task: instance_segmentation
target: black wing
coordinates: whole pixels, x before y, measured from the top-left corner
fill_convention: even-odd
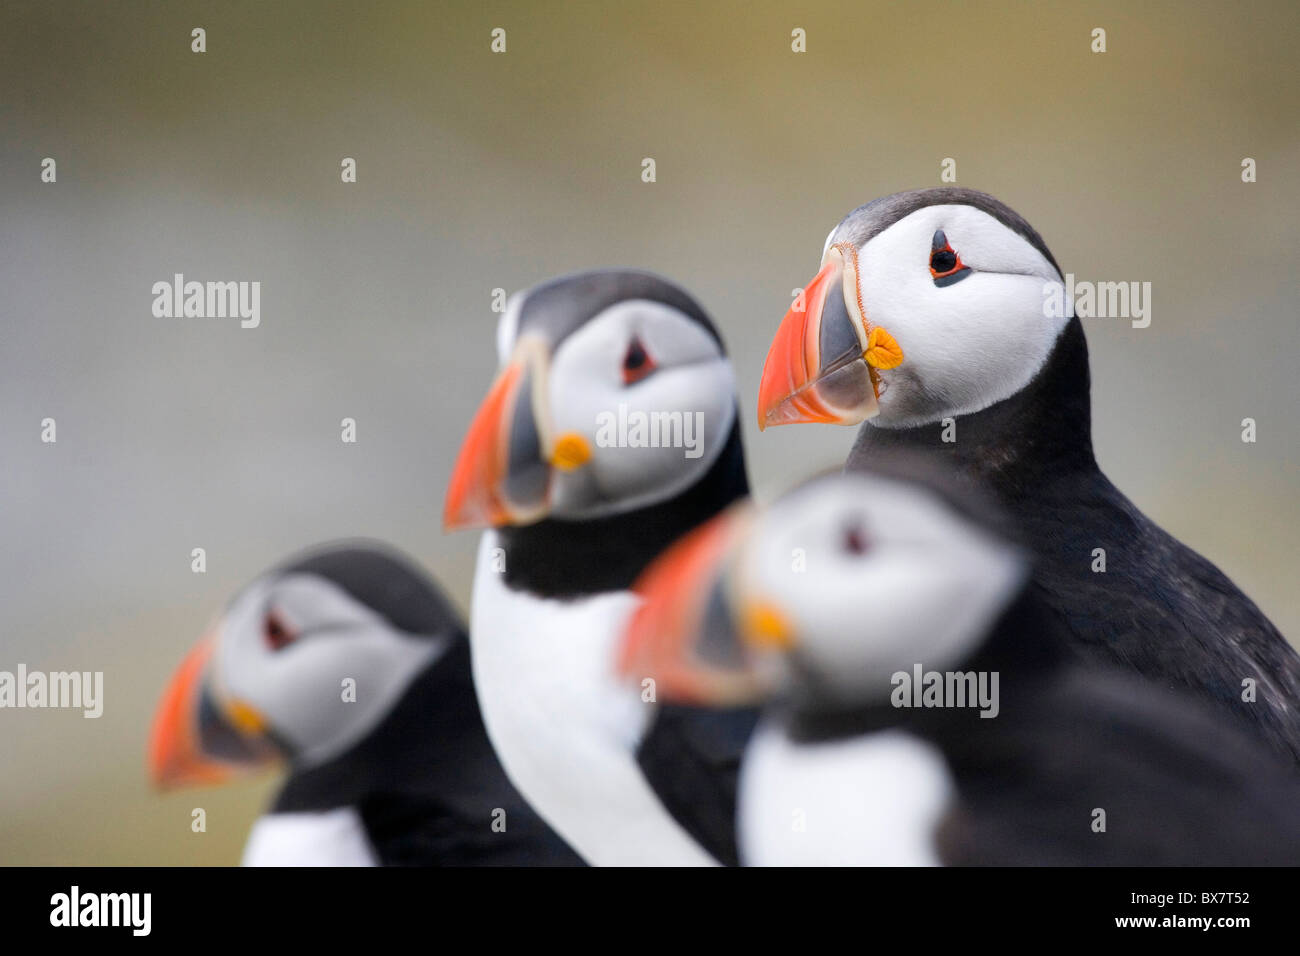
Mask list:
[[[741,758],[758,717],[756,710],[713,710],[676,705],[661,705],[639,748],[637,761],[654,791],[672,815],[694,839],[724,865],[734,866],[739,864],[735,828],[737,781]]]
[[[967,713],[962,734],[942,733],[941,743],[957,781],[961,801],[939,833],[940,855],[948,864],[1047,865],[1292,865],[1300,863],[1300,777],[1248,734],[1199,705],[1123,675],[1077,669],[1037,690],[1032,699],[1014,704],[1016,712],[985,721]],[[1098,811],[1104,811],[1105,831],[1098,830]]]

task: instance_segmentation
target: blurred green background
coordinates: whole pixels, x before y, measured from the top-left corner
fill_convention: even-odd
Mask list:
[[[494,369],[492,295],[574,268],[627,264],[657,269],[692,289],[718,320],[737,363],[753,479],[761,496],[845,457],[855,430],[808,426],[759,435],[751,420],[763,353],[794,289],[814,274],[827,230],[855,204],[905,188],[938,184],[941,159],[956,158],[959,184],[995,193],[1038,227],[1064,268],[1081,279],[1151,281],[1154,322],[1143,331],[1116,320],[1090,321],[1097,451],[1105,469],[1153,517],[1222,566],[1292,639],[1300,635],[1296,279],[1300,8],[1293,3],[652,3],[7,3],[0,14],[0,668],[104,670],[106,711],[97,722],[72,711],[0,710],[0,863],[232,863],[275,781],[158,797],[145,786],[144,745],[154,702],[172,668],[233,589],[298,547],[345,534],[384,537],[418,555],[465,606],[475,535],[442,536],[440,504],[455,449]],[[150,286],[178,271],[190,278],[262,281],[262,327],[241,331],[236,320],[154,319]],[[339,420],[357,419],[359,443],[340,443]],[[58,444],[39,442],[40,420],[57,418]],[[191,548],[207,548],[208,573],[190,573]],[[340,183],[342,157],[357,158],[358,183]],[[508,53],[489,52],[491,28],[507,29]],[[1107,29],[1108,53],[1090,53],[1091,28]],[[208,833],[189,832],[193,806],[207,809]],[[1239,181],[1244,156],[1258,160],[1259,183]],[[44,156],[58,160],[58,184],[39,181]],[[191,28],[207,29],[207,53],[190,53]],[[1258,420],[1258,444],[1239,441],[1245,416]],[[656,159],[658,182],[641,182],[641,158]],[[793,28],[807,30],[807,54],[790,52]]]

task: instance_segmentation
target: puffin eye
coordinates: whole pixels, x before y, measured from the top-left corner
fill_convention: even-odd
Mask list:
[[[937,230],[933,236],[930,260],[930,270],[936,286],[942,287],[954,284],[969,275],[971,270],[963,264],[959,256],[952,248],[942,230]]]
[[[264,620],[264,638],[268,646],[274,651],[279,651],[293,642],[297,638],[274,611],[268,611]]]
[[[638,337],[634,337],[630,343],[624,358],[622,367],[623,381],[625,385],[631,385],[643,379],[652,373],[657,367]]]
[[[844,552],[856,556],[865,555],[870,549],[870,543],[864,528],[859,523],[853,523],[843,529],[841,540],[841,547]]]

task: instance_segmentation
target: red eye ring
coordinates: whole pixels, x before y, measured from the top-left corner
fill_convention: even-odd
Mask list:
[[[930,268],[932,278],[940,279],[952,276],[967,268],[962,262],[960,257],[945,238],[941,247],[933,248],[931,253]],[[935,261],[937,257],[951,255],[952,259],[952,265],[940,271],[935,268]],[[942,265],[947,266],[947,262],[943,260]]]
[[[296,640],[296,636],[277,614],[274,610],[268,610],[263,623],[264,638],[268,646],[274,651],[279,651]]]
[[[623,360],[622,371],[624,385],[630,385],[640,381],[654,372],[658,367],[638,337],[634,337],[629,344],[627,351]]]

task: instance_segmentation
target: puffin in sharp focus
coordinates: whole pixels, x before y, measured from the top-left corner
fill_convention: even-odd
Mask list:
[[[765,361],[758,405],[759,427],[800,422],[863,424],[845,467],[856,471],[893,452],[922,449],[943,457],[953,471],[985,487],[1015,517],[1035,555],[1038,594],[1088,659],[1125,666],[1166,687],[1186,690],[1253,729],[1277,751],[1300,762],[1300,657],[1268,619],[1219,569],[1156,525],[1117,489],[1098,468],[1091,443],[1088,355],[1083,328],[1070,303],[1058,311],[1049,302],[1064,299],[1062,273],[1043,239],[1020,215],[987,194],[960,188],[933,188],[887,196],[857,208],[832,230],[824,245],[821,269],[784,318]],[[1105,573],[1094,571],[1099,548],[1105,553]]]
[[[499,374],[471,425],[448,487],[443,522],[448,530],[484,526],[474,584],[471,616],[474,674],[488,732],[511,778],[541,815],[590,863],[601,865],[706,865],[735,862],[734,796],[739,757],[757,716],[751,710],[726,713],[657,704],[654,688],[624,682],[615,671],[617,641],[638,601],[629,589],[638,574],[670,542],[748,493],[732,371],[720,335],[693,297],[662,277],[629,269],[575,273],[540,284],[512,298],[498,328]]]
[[[149,752],[151,775],[160,788],[224,782],[239,772],[284,760],[289,775],[269,812],[256,821],[243,852],[243,865],[312,866],[413,865],[582,865],[581,859],[530,809],[506,777],[485,733],[472,682],[468,642],[458,615],[434,583],[404,554],[374,542],[344,542],[316,548],[258,577],[233,599],[214,626],[184,660],[165,692],[155,718]]]
[[[655,678],[663,695],[725,707],[759,698],[768,703],[742,765],[738,813],[742,861],[752,865],[1272,865],[1300,861],[1300,786],[1291,767],[1256,738],[1187,695],[1175,695],[1122,670],[1083,663],[1069,649],[1070,636],[1032,581],[1029,554],[1010,538],[994,507],[909,460],[905,468],[824,477],[800,487],[759,515],[742,505],[694,532],[659,559],[637,586],[646,599],[628,631],[622,664],[630,676]]]

